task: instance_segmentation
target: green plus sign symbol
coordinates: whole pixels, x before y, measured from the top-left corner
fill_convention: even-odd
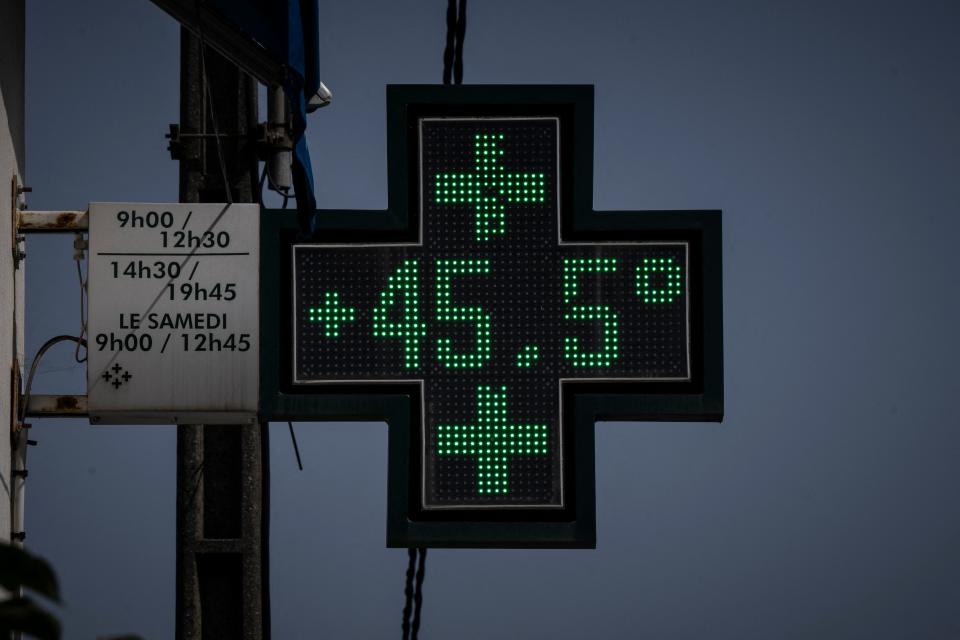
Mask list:
[[[474,140],[475,173],[440,173],[435,176],[435,197],[437,202],[443,204],[471,204],[475,206],[475,220],[476,240],[489,241],[493,236],[505,234],[505,205],[517,203],[541,203],[545,201],[545,178],[543,173],[506,173],[501,161],[504,151],[500,146],[504,138],[503,133],[477,133]]]
[[[338,292],[326,291],[320,306],[309,309],[309,320],[324,325],[324,335],[329,338],[339,337],[340,326],[344,323],[355,321],[356,317],[356,308],[341,306]]]
[[[489,386],[477,386],[477,424],[438,425],[438,452],[442,455],[476,456],[477,460],[477,489],[480,494],[505,494],[509,492],[508,477],[508,461],[510,456],[523,455],[543,455],[547,454],[548,426],[544,424],[531,425],[510,423],[507,418],[506,386],[501,386],[498,392]]]

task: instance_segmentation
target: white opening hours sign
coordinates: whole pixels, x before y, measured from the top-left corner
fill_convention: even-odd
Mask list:
[[[259,206],[255,204],[207,204],[91,203],[89,209],[88,401],[91,422],[103,424],[230,423],[255,421],[258,407],[259,344]]]

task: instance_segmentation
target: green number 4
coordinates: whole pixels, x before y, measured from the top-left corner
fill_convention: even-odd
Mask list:
[[[372,311],[373,336],[377,337],[402,339],[404,346],[404,368],[411,369],[419,367],[421,343],[426,333],[426,324],[421,322],[420,307],[419,264],[417,259],[407,259],[388,277],[387,288],[381,291],[379,303]],[[395,305],[400,305],[399,319],[390,319],[389,310]]]

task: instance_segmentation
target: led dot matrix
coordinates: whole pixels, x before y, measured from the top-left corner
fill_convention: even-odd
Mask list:
[[[476,485],[479,494],[509,494],[508,463],[511,457],[516,455],[537,456],[546,454],[548,443],[548,426],[544,424],[515,424],[508,421],[507,388],[504,384],[496,391],[490,386],[482,385],[477,387],[477,421],[473,424],[442,424],[437,427],[437,446],[439,455],[469,456],[477,459]]]
[[[477,241],[487,241],[506,232],[506,222],[505,205],[515,203],[543,203],[545,199],[545,177],[543,173],[507,173],[501,162],[504,151],[500,145],[504,139],[504,133],[477,133],[474,137],[475,173],[441,173],[436,175],[434,197],[439,204],[451,204],[462,203],[475,205],[475,225]]]
[[[305,381],[423,381],[420,469],[423,509],[502,507],[562,508],[564,504],[559,379],[683,379],[689,375],[687,356],[687,309],[684,279],[688,247],[683,243],[560,244],[558,226],[560,204],[558,120],[546,118],[441,118],[420,120],[419,186],[422,244],[353,247],[305,245],[296,251],[297,303],[302,311],[324,307],[327,291],[337,291],[336,306],[355,310],[355,319],[340,324],[338,337],[328,336],[317,322],[298,326],[296,378]]]
[[[442,337],[437,340],[437,356],[444,366],[452,368],[479,368],[491,358],[491,317],[478,306],[459,307],[452,305],[452,278],[459,275],[490,274],[490,260],[482,259],[462,259],[458,260],[437,260],[436,265],[436,320],[441,321],[466,321],[474,324],[476,333],[476,349],[470,353],[454,353],[451,338]]]
[[[324,325],[324,336],[329,337],[340,337],[340,327],[343,323],[355,321],[357,312],[354,308],[341,306],[338,293],[334,291],[328,291],[324,293],[323,305],[309,309],[309,321]]]
[[[387,288],[383,290],[380,296],[380,304],[373,309],[372,334],[377,337],[399,338],[403,341],[404,355],[404,368],[413,369],[419,367],[421,342],[426,334],[426,325],[421,320],[420,312],[419,265],[417,259],[409,259],[404,261],[398,269],[387,278]],[[388,318],[388,310],[395,305],[400,306],[403,314],[398,320],[392,321]]]
[[[642,267],[637,267],[637,275],[636,294],[642,296],[645,303],[664,304],[670,304],[681,295],[681,268],[672,258],[643,258]],[[654,279],[657,274],[664,274],[664,281],[659,287],[654,284]]]

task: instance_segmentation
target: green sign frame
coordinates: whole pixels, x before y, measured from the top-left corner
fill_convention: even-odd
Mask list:
[[[388,425],[388,472],[387,547],[418,547],[596,548],[594,423],[605,420],[658,421],[722,421],[723,413],[721,211],[593,211],[593,87],[588,85],[482,86],[389,85],[387,89],[388,208],[384,210],[318,210],[318,229],[314,238],[301,238],[294,210],[263,210],[261,217],[261,419],[269,421],[385,421]],[[515,513],[428,512],[420,508],[418,495],[421,412],[420,386],[416,384],[355,384],[320,387],[293,383],[290,362],[293,340],[289,311],[293,284],[291,252],[293,244],[307,242],[358,244],[412,242],[419,236],[416,124],[418,117],[549,115],[560,118],[563,141],[560,232],[564,240],[603,243],[628,237],[648,241],[682,241],[690,244],[690,342],[691,374],[689,380],[674,382],[578,382],[561,385],[565,464],[571,500],[561,513]]]

